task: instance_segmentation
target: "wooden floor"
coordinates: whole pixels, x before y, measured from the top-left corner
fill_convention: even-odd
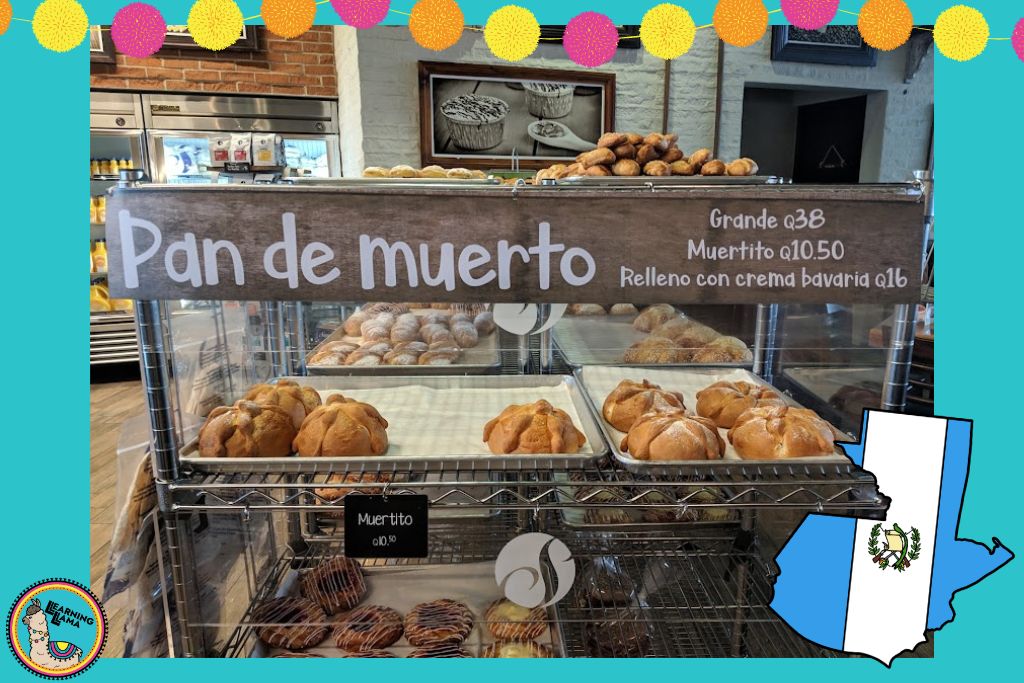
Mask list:
[[[93,592],[102,597],[103,583],[110,551],[110,540],[116,515],[115,496],[118,489],[116,453],[118,441],[125,420],[144,413],[144,399],[141,382],[136,381],[93,384],[90,392],[91,406],[90,545],[90,581]],[[108,610],[108,638],[103,657],[120,657],[123,653],[122,629],[125,616],[123,610],[112,613]]]

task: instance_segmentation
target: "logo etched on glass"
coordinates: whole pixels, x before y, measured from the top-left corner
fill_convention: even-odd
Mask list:
[[[534,532],[521,535],[508,542],[499,553],[495,565],[495,579],[507,599],[526,608],[546,607],[557,602],[567,595],[573,584],[576,573],[575,563],[568,548],[562,541],[547,534]],[[546,554],[553,578],[555,586],[547,586],[542,566]],[[546,599],[550,591],[551,597]]]

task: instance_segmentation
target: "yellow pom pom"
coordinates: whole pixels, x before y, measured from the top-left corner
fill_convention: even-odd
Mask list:
[[[38,41],[44,48],[57,52],[67,52],[82,43],[89,29],[88,18],[82,6],[74,0],[46,0],[36,8],[32,22],[33,31]]]
[[[520,61],[534,52],[539,41],[540,27],[532,12],[524,8],[513,5],[507,5],[494,12],[487,21],[484,32],[485,41],[493,54],[501,59],[512,62]]]
[[[316,12],[316,0],[263,0],[259,10],[268,31],[277,36],[288,39],[295,38],[305,33],[312,27]]]
[[[989,27],[983,15],[976,9],[962,5],[957,5],[946,10],[939,15],[934,26],[934,38],[937,49],[948,58],[958,61],[967,61],[976,57],[984,51],[989,37]]]
[[[193,5],[188,15],[187,24],[191,36],[199,46],[215,51],[222,50],[234,44],[240,36],[243,29],[243,17],[240,9],[234,0],[197,0]]]
[[[436,51],[442,51],[456,44],[464,31],[464,15],[455,0],[419,0],[412,9],[409,21],[409,29],[415,42],[424,48]]]
[[[640,39],[645,49],[651,54],[659,58],[669,60],[685,54],[691,47],[695,37],[696,27],[690,14],[684,9],[676,5],[665,3],[653,7],[644,15],[640,28]]]

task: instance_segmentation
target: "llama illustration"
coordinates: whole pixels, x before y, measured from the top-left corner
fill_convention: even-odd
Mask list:
[[[50,640],[49,626],[39,600],[33,598],[21,622],[28,628],[31,646],[29,657],[36,665],[52,670],[61,670],[70,668],[79,664],[83,654],[82,649],[72,643]]]

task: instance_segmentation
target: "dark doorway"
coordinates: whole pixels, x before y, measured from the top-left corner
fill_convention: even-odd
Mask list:
[[[855,184],[859,182],[867,95],[798,106],[793,178],[795,183],[846,183]]]

